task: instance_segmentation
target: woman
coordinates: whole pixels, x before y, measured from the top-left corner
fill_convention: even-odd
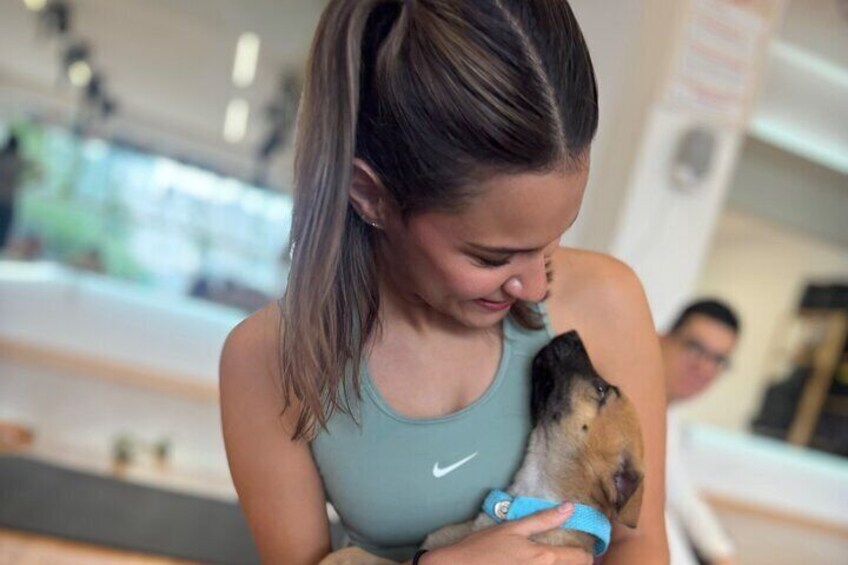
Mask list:
[[[355,544],[390,558],[408,560],[429,530],[475,515],[488,488],[505,486],[521,461],[529,428],[529,361],[550,336],[577,328],[601,374],[627,392],[639,410],[646,446],[647,482],[639,529],[615,531],[606,564],[667,562],[663,523],[664,393],[656,335],[641,287],[630,270],[607,256],[558,248],[559,239],[577,217],[588,173],[589,147],[598,122],[594,71],[581,33],[566,0],[332,0],[320,21],[308,66],[297,139],[292,269],[285,298],[249,317],[230,334],[221,357],[221,391],[224,434],[233,478],[262,558],[269,563],[314,564],[330,551],[325,501],[333,502]],[[421,555],[422,565],[446,563],[590,563],[592,558],[575,549],[544,547],[528,542],[529,535],[560,526],[569,515],[566,507],[482,532],[453,546]]]

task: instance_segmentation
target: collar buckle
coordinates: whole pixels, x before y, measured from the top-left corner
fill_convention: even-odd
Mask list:
[[[501,520],[506,520],[511,504],[511,502],[507,500],[501,500],[495,504],[493,510],[495,515]]]

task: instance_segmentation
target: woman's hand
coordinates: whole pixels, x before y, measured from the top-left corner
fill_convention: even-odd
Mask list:
[[[518,563],[529,565],[592,565],[593,557],[581,549],[570,547],[557,547],[531,542],[528,537],[559,528],[573,513],[573,505],[565,504],[556,508],[537,513],[531,516],[475,532],[456,544],[426,553],[419,561],[420,565],[514,565]]]

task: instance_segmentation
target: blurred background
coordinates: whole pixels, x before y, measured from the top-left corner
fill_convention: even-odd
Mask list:
[[[217,403],[217,360],[224,338],[235,323],[285,290],[291,205],[292,133],[305,58],[324,0],[0,0],[0,210],[4,224],[0,265],[0,563],[250,563],[258,561],[231,484],[222,443]],[[592,52],[600,86],[601,119],[584,208],[562,244],[609,252],[631,265],[643,280],[659,331],[664,331],[682,306],[695,296],[718,296],[736,308],[744,327],[731,367],[705,394],[683,406],[685,456],[698,491],[708,500],[737,546],[740,564],[848,563],[848,27],[848,1],[834,0],[571,0]]]

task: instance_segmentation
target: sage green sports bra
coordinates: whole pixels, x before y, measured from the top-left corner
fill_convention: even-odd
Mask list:
[[[504,343],[497,373],[489,388],[473,403],[455,413],[434,419],[409,419],[393,411],[373,384],[365,361],[361,362],[362,402],[355,408],[359,425],[348,415],[336,413],[311,443],[312,453],[323,480],[326,495],[337,511],[352,543],[385,558],[401,561],[410,559],[427,534],[445,525],[468,520],[475,517],[490,489],[507,487],[522,461],[531,426],[530,411],[530,368],[534,356],[553,336],[547,312],[539,305],[546,324],[544,329],[529,330],[519,326],[510,315],[503,322]]]

